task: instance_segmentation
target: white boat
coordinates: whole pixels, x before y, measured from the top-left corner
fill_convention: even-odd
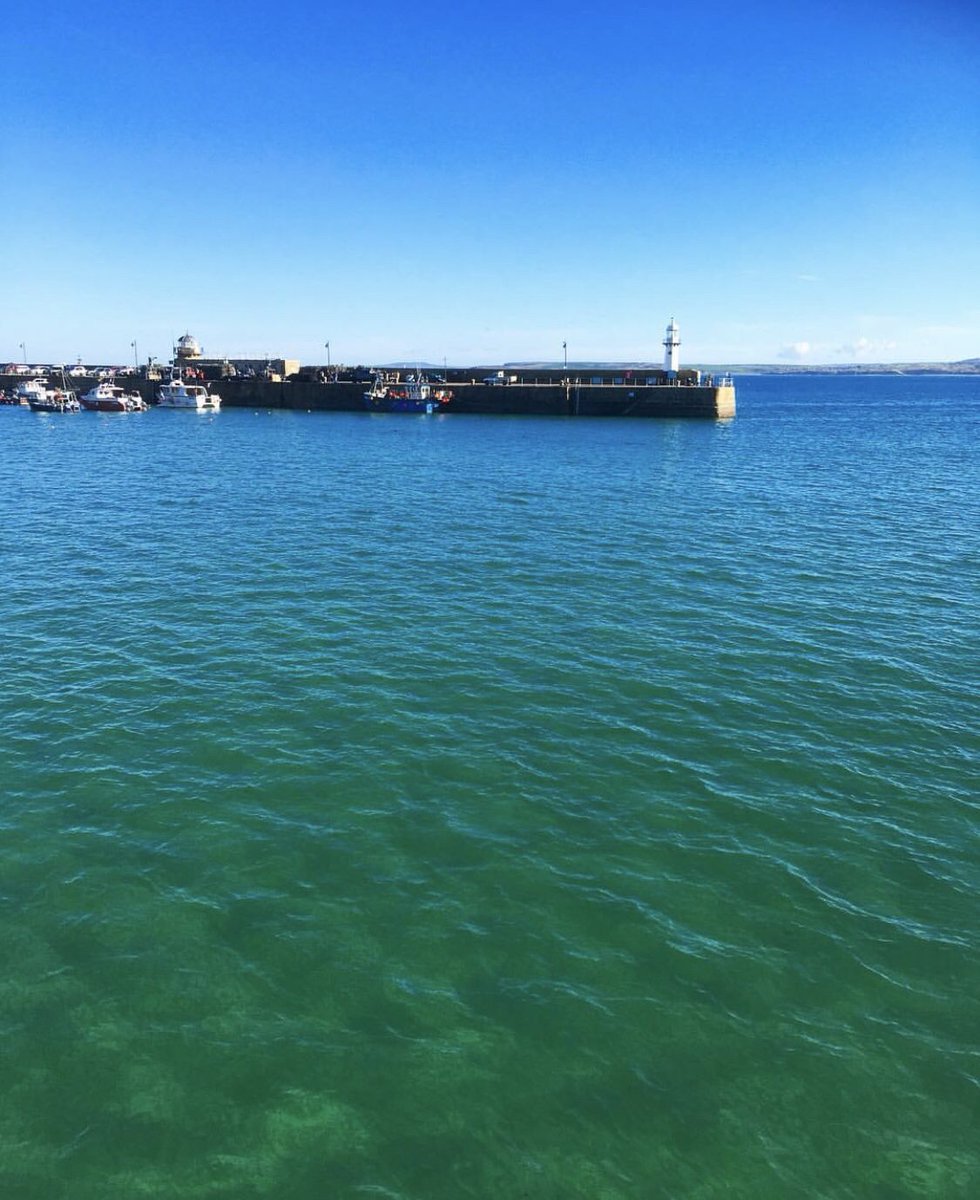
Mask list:
[[[13,390],[13,395],[19,403],[26,405],[31,401],[46,398],[48,391],[47,380],[40,378],[31,378],[33,379],[19,381]]]
[[[74,391],[64,385],[60,388],[50,388],[45,379],[35,378],[20,382],[15,389],[15,394],[21,404],[25,401],[33,411],[54,413],[59,412],[80,412],[80,406]]]
[[[127,392],[120,386],[110,382],[101,382],[81,396],[81,407],[89,411],[116,412],[135,412],[146,411],[148,406],[136,390]]]
[[[157,400],[158,406],[201,411],[219,411],[221,404],[221,397],[210,392],[205,385],[186,382],[176,370],[168,382],[159,387]]]

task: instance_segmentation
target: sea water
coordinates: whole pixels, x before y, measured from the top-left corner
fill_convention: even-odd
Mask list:
[[[980,378],[739,378],[739,416],[729,422],[553,419],[228,411],[52,416],[0,409],[0,951],[0,1195],[6,1200],[181,1200],[782,1198],[967,1200],[980,1194],[978,631]]]

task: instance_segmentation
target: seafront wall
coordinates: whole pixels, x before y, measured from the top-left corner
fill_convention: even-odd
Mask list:
[[[557,383],[495,385],[450,381],[453,398],[444,411],[450,413],[493,415],[518,415],[701,418],[715,419],[735,416],[734,386],[662,385],[640,386],[567,384]],[[276,382],[259,379],[228,378],[212,382],[210,386],[221,397],[224,408],[254,407],[308,411],[364,411],[363,395],[370,383],[346,381],[320,383],[291,380]],[[118,382],[137,391],[150,403],[154,402],[159,382],[125,376]],[[90,377],[72,379],[71,385],[80,396],[98,381]],[[0,375],[0,388],[11,391],[22,377]]]
[[[444,411],[448,413],[495,415],[603,416],[724,418],[736,415],[734,386],[656,386],[642,387],[567,385],[554,384],[501,386],[452,382],[453,399]],[[265,407],[315,411],[360,411],[365,408],[363,395],[369,385],[342,381],[337,383],[271,382],[259,380],[226,379],[211,385],[221,396],[224,407]]]

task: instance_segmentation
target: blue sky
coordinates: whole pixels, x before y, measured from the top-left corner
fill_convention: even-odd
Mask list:
[[[283,356],[325,362],[368,363],[409,359],[466,364],[534,359],[569,360],[660,360],[664,325],[673,314],[681,326],[683,363],[953,360],[980,356],[980,9],[965,0],[860,0],[794,5],[767,0],[688,0],[682,5],[616,0],[583,9],[551,0],[277,3],[176,0],[164,7],[38,0],[7,26],[0,189],[5,268],[0,311],[0,360],[71,361],[121,362],[169,355],[173,339],[189,329],[210,354]]]

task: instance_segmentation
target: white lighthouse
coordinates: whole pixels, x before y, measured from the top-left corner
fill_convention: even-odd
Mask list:
[[[666,335],[663,344],[665,348],[664,369],[669,378],[676,378],[679,366],[679,350],[680,344],[679,329],[673,316],[666,329]]]

